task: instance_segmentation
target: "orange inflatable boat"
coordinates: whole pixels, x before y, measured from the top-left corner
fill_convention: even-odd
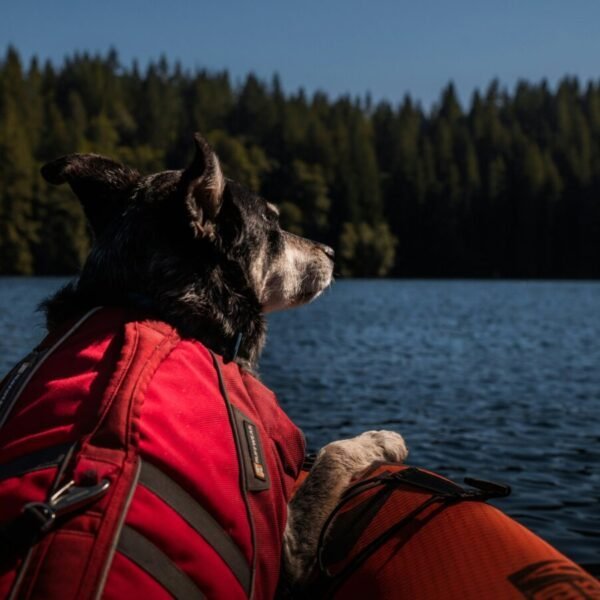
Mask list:
[[[402,465],[381,465],[348,489],[340,503],[325,525],[320,539],[318,567],[305,594],[307,598],[364,599],[456,600],[555,599],[566,600],[600,598],[600,582],[533,533],[487,502],[490,498],[508,495],[510,487],[468,478],[464,487],[429,471]]]

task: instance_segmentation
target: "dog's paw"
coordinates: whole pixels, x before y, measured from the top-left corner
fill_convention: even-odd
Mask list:
[[[350,439],[334,441],[323,448],[322,452],[324,456],[328,456],[343,463],[345,467],[355,474],[365,470],[375,462],[390,462],[401,463],[406,459],[408,452],[406,444],[402,436],[395,432],[383,430],[379,431],[368,431]]]
[[[309,475],[290,503],[288,513],[288,520],[284,537],[284,570],[289,581],[295,585],[299,585],[310,575],[316,559],[319,536],[324,523],[339,501],[344,491],[353,479],[377,462],[403,462],[408,453],[403,437],[395,432],[387,431],[369,431],[350,439],[335,441],[325,446],[319,453]]]

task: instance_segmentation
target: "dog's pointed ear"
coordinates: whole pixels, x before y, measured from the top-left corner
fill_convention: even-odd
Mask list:
[[[95,234],[101,233],[112,219],[121,212],[125,205],[128,196],[141,176],[136,171],[103,156],[92,154],[71,154],[57,159],[44,165],[41,169],[41,173],[45,180],[54,185],[68,183],[81,202],[88,220]]]
[[[186,209],[194,231],[198,237],[212,237],[214,233],[214,221],[220,209],[225,185],[225,181],[218,158],[210,146],[200,134],[196,132],[194,136],[195,148],[195,155],[191,164],[183,173],[182,180],[184,188]]]

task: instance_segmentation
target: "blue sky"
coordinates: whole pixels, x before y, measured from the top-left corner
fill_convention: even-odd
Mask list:
[[[292,2],[270,0],[193,2],[157,0],[49,1],[3,2],[0,8],[0,48],[12,43],[26,60],[34,54],[60,62],[65,55],[77,50],[105,51],[112,45],[117,49],[125,66],[135,57],[143,64],[163,53],[187,67],[204,67],[215,70],[228,69],[236,81],[251,70],[267,80],[277,71],[287,91],[303,86],[309,93],[319,88],[334,96],[345,93],[359,96],[370,90],[374,99],[398,101],[408,92],[428,108],[448,81],[454,80],[462,100],[468,100],[475,87],[484,88],[494,76],[511,88],[520,77],[536,82],[545,77],[552,83],[568,73],[586,80],[600,77],[600,3],[596,0],[496,0],[445,0],[379,1],[331,0]]]

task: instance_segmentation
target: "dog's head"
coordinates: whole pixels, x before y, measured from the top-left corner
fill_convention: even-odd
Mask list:
[[[90,154],[72,154],[49,163],[42,168],[44,179],[54,184],[68,183],[81,201],[94,235],[94,243],[76,287],[82,293],[96,296],[99,301],[123,301],[134,296],[147,298],[166,316],[171,317],[197,338],[203,328],[228,339],[239,332],[251,338],[258,325],[256,320],[261,313],[296,306],[314,299],[329,285],[332,277],[333,251],[326,246],[294,235],[280,228],[277,207],[223,176],[217,156],[200,136],[195,135],[196,153],[190,167],[180,171],[167,171],[147,176],[102,156]]]

